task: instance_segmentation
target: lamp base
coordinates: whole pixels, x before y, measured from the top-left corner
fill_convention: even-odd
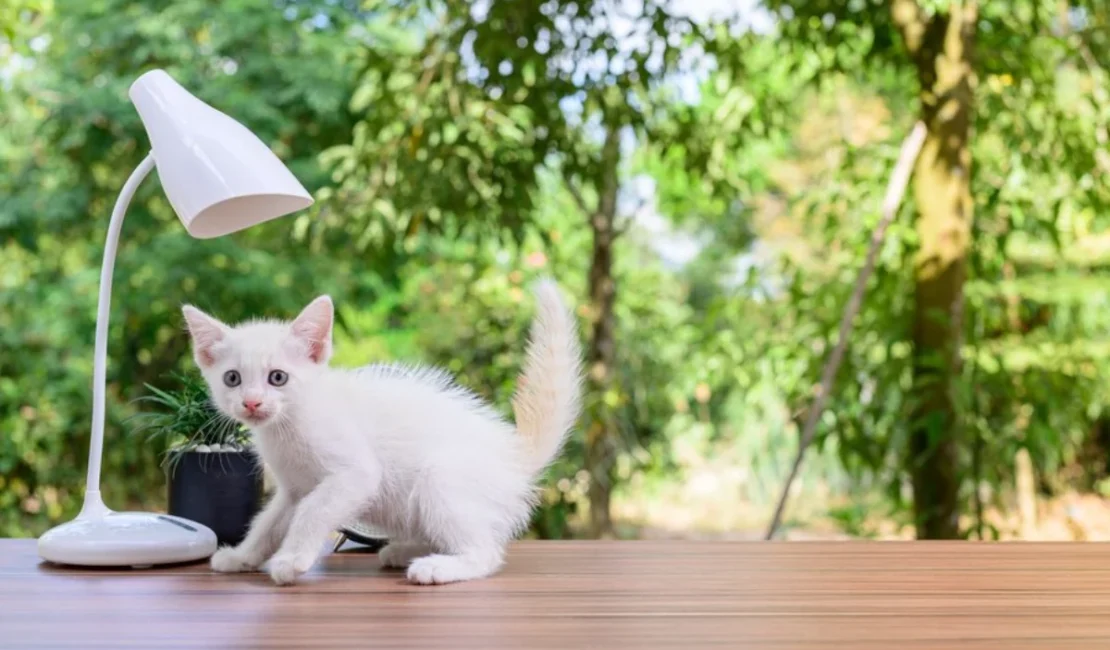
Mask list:
[[[41,558],[54,563],[81,566],[130,566],[136,568],[201,560],[211,556],[217,548],[217,539],[213,531],[202,525],[183,518],[153,513],[108,511],[89,516],[84,512],[76,519],[47,531],[38,539],[38,551]]]

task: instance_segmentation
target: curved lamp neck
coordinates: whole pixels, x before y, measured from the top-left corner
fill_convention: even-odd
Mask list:
[[[113,274],[119,238],[126,210],[139,185],[154,167],[154,158],[149,152],[132,173],[124,185],[117,199],[111,217],[107,234],[100,277],[94,350],[93,408],[85,498],[79,518],[101,516],[109,512],[100,495],[100,477],[105,423],[107,343],[108,335]]]

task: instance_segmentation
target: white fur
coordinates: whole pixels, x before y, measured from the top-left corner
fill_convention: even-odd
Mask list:
[[[264,321],[229,327],[190,306],[182,308],[193,337],[194,353],[219,410],[251,427],[256,447],[275,478],[276,491],[239,546],[221,548],[211,559],[212,569],[222,572],[253,571],[269,559],[270,575],[277,584],[290,584],[311,567],[331,532],[358,519],[385,530],[393,541],[378,554],[384,567],[406,568],[409,581],[420,584],[440,584],[489,576],[500,568],[507,543],[527,526],[535,500],[534,480],[557,453],[580,413],[581,355],[573,319],[553,282],[543,281],[536,287],[537,309],[526,361],[513,402],[516,428],[441,370],[380,364],[354,370],[329,368],[333,308],[327,296],[316,299],[291,323]],[[284,386],[269,385],[268,376],[275,368],[289,375]],[[240,373],[241,385],[225,387],[224,374],[231,369]],[[252,415],[244,408],[243,401],[261,402]]]

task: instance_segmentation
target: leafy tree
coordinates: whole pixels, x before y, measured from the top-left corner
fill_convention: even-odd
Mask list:
[[[977,448],[968,433],[968,415],[974,407],[966,386],[982,368],[962,367],[967,358],[965,335],[991,318],[990,311],[968,313],[965,297],[970,269],[989,283],[997,282],[1008,265],[1006,243],[1013,232],[1055,233],[1060,209],[1084,210],[1104,205],[1107,187],[1101,180],[1077,192],[1097,154],[1104,100],[1096,95],[1091,102],[1060,96],[1059,73],[1075,67],[1099,36],[1088,30],[1071,30],[1077,22],[1088,28],[1106,15],[1100,4],[1029,1],[1009,4],[896,0],[888,4],[772,1],[764,4],[779,17],[778,34],[791,47],[799,71],[808,75],[807,64],[817,59],[818,75],[841,74],[880,89],[883,79],[896,80],[891,89],[910,88],[929,133],[914,173],[915,222],[911,328],[913,389],[908,398],[909,419],[903,468],[912,486],[917,534],[928,539],[960,536],[961,496],[978,495]],[[1055,205],[1033,192],[1016,190],[1024,182],[1060,187]],[[1101,65],[1089,54],[1088,67]],[[977,241],[983,233],[996,239]]]
[[[621,361],[615,332],[618,295],[615,272],[615,244],[626,227],[622,192],[631,143],[683,147],[687,153],[678,159],[702,181],[727,191],[728,181],[718,168],[732,133],[722,127],[714,139],[700,133],[691,120],[699,115],[675,95],[674,76],[699,74],[687,52],[708,49],[718,34],[654,1],[634,7],[599,1],[572,2],[524,0],[511,2],[455,2],[375,3],[372,8],[389,24],[409,27],[401,36],[370,41],[363,56],[365,75],[350,107],[359,115],[353,143],[330,152],[340,181],[335,191],[337,219],[366,219],[359,240],[403,253],[406,240],[418,231],[449,235],[470,230],[508,234],[520,240],[534,211],[541,169],[554,170],[592,236],[587,274],[589,399],[584,460],[589,474],[590,529],[595,536],[611,534],[610,501],[619,436],[616,410],[630,398],[619,379]]]
[[[0,533],[22,530],[25,516],[34,530],[74,509],[85,458],[97,274],[108,216],[122,182],[147,151],[147,138],[126,93],[130,83],[147,69],[162,67],[198,96],[249,125],[313,191],[328,179],[317,152],[348,140],[353,121],[346,107],[356,78],[349,54],[360,42],[352,31],[358,3],[188,0],[165,5],[111,0],[76,2],[58,0],[53,13],[21,11],[16,36],[21,59],[6,82],[0,150],[0,242],[0,425],[6,433],[0,440],[0,499]],[[178,312],[181,302],[198,302],[232,319],[265,313],[290,313],[320,290],[345,291],[349,284],[342,270],[357,258],[340,246],[327,257],[313,254],[301,243],[310,226],[309,216],[274,222],[228,238],[194,242],[184,232],[152,179],[143,185],[128,212],[117,265],[109,349],[109,434],[104,485],[115,500],[150,500],[150,485],[159,483],[157,452],[118,439],[125,403],[146,382],[159,382],[182,362],[187,345]],[[126,467],[136,479],[116,481]]]
[[[533,532],[562,538],[582,516],[593,535],[613,534],[612,511],[716,465],[742,477],[736,495],[757,505],[773,498],[867,243],[899,141],[912,123],[923,119],[930,134],[915,171],[913,199],[887,234],[802,487],[807,495],[844,495],[857,501],[832,513],[849,530],[864,534],[877,496],[924,537],[992,534],[986,505],[1008,493],[1019,452],[1033,457],[1042,489],[1106,489],[1110,371],[1107,212],[1110,34],[1105,3],[1028,0],[1012,3],[893,0],[889,3],[765,0],[770,29],[752,32],[742,22],[693,20],[679,3],[281,0],[187,0],[164,6],[112,0],[20,0],[0,7],[0,422],[0,534],[31,534],[72,513],[84,463],[93,307],[104,227],[119,186],[148,145],[125,90],[142,71],[158,66],[260,134],[317,195],[314,211],[217,240],[195,242],[185,235],[151,179],[129,211],[117,273],[111,340],[109,431],[118,429],[141,382],[155,382],[187,359],[177,306],[188,300],[227,316],[288,315],[321,290],[336,294],[341,324],[340,364],[401,357],[442,364],[496,404],[508,404],[529,314],[527,284],[539,274],[553,274],[581,300],[591,356],[586,435],[575,439],[549,476]],[[112,502],[157,505],[157,453],[110,434],[105,474]],[[677,232],[693,251],[678,262],[658,251]]]

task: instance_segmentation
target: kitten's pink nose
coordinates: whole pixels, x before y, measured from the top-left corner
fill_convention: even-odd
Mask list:
[[[242,403],[243,407],[251,414],[255,413],[261,405],[263,403],[259,400],[243,400]]]

